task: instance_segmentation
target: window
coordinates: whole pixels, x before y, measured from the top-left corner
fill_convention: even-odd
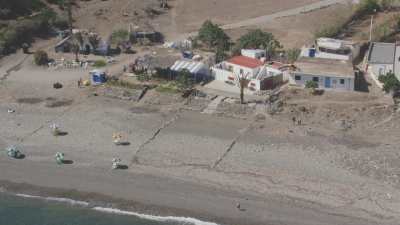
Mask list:
[[[340,84],[344,85],[345,84],[345,80],[344,79],[340,79]]]
[[[312,81],[313,80],[315,82],[319,82],[319,77],[313,77]]]
[[[301,76],[300,75],[296,75],[295,78],[295,80],[301,80]]]
[[[233,71],[233,66],[228,66],[228,71],[232,71],[231,72]]]
[[[379,68],[379,75],[385,75],[384,71],[385,73],[385,69],[383,68]]]
[[[240,69],[240,74],[244,74],[244,70],[242,69]]]

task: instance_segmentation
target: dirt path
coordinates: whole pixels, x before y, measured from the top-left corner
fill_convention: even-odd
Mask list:
[[[1,82],[7,79],[8,76],[14,71],[18,71],[21,67],[24,62],[28,59],[30,55],[22,54],[23,53],[18,53],[8,58],[4,58],[3,61],[4,67],[0,69],[0,82]]]
[[[316,10],[331,6],[336,4],[343,3],[347,2],[347,0],[323,0],[318,2],[307,5],[300,7],[275,13],[273,14],[262,16],[250,19],[244,20],[240,22],[229,24],[222,26],[223,29],[234,29],[249,26],[264,24],[279,18],[298,15]]]
[[[251,26],[264,24],[283,17],[295,16],[316,10],[328,7],[337,4],[349,2],[349,0],[321,0],[321,1],[296,8],[282,11],[275,13],[258,17],[245,20],[238,22],[223,25],[222,28],[226,30],[234,29]],[[197,35],[197,32],[192,32],[190,33],[182,34],[178,40],[181,40],[193,36]]]

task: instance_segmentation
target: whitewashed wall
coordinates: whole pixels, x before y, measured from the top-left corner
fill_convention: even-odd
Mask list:
[[[331,80],[331,88],[326,88],[325,85],[325,81],[326,77],[325,76],[304,74],[299,72],[291,72],[290,75],[289,82],[290,84],[299,86],[304,87],[307,82],[308,81],[312,81],[314,76],[319,78],[319,80],[318,84],[320,89],[333,90],[342,90],[353,91],[354,89],[354,77],[352,78],[346,78],[331,76],[329,76]],[[295,79],[296,74],[297,75],[301,76],[301,80],[295,80]],[[340,79],[344,79],[344,84],[340,84]]]

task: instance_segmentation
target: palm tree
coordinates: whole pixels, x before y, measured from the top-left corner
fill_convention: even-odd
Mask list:
[[[249,78],[248,80],[250,74],[249,73],[245,74],[243,73],[239,73],[241,74],[235,74],[237,83],[240,89],[240,100],[241,104],[244,104],[244,90],[247,86],[249,81]]]
[[[72,5],[71,0],[65,0],[63,1],[64,5],[64,9],[65,8],[67,9],[68,19],[68,23],[70,34],[72,35],[73,20],[72,17]]]
[[[79,54],[81,47],[81,46],[83,42],[83,38],[81,33],[76,33],[72,35],[71,40],[71,50],[75,55],[75,61],[78,62],[79,62]]]

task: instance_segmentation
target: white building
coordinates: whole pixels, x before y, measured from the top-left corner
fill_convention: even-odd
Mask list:
[[[241,55],[244,56],[252,58],[261,60],[262,59],[266,57],[266,50],[258,49],[242,49],[241,51]]]
[[[304,87],[308,81],[313,81],[317,83],[319,89],[332,90],[340,90],[353,91],[354,89],[355,75],[352,64],[350,62],[341,60],[334,60],[310,58],[302,58],[297,62],[295,64],[298,70],[290,72],[290,76],[289,83],[297,86]]]
[[[375,42],[370,45],[370,48],[368,54],[367,65],[366,70],[377,83],[380,86],[382,86],[378,80],[380,75],[385,75],[390,72],[394,73],[400,81],[400,45],[393,43],[385,43]]]
[[[281,83],[283,78],[283,73],[278,69],[272,67],[265,63],[265,58],[261,56],[265,56],[265,51],[261,50],[242,50],[243,55],[234,57],[226,61],[220,63],[211,68],[212,74],[215,80],[227,83],[237,84],[238,80],[238,76],[245,76],[249,80],[248,85],[248,89],[255,91],[271,89]]]
[[[324,59],[328,59],[343,60],[352,61],[357,58],[360,52],[360,48],[358,44],[348,41],[341,40],[329,38],[318,38],[314,46],[308,47],[303,47],[301,51],[300,57],[320,58]]]

